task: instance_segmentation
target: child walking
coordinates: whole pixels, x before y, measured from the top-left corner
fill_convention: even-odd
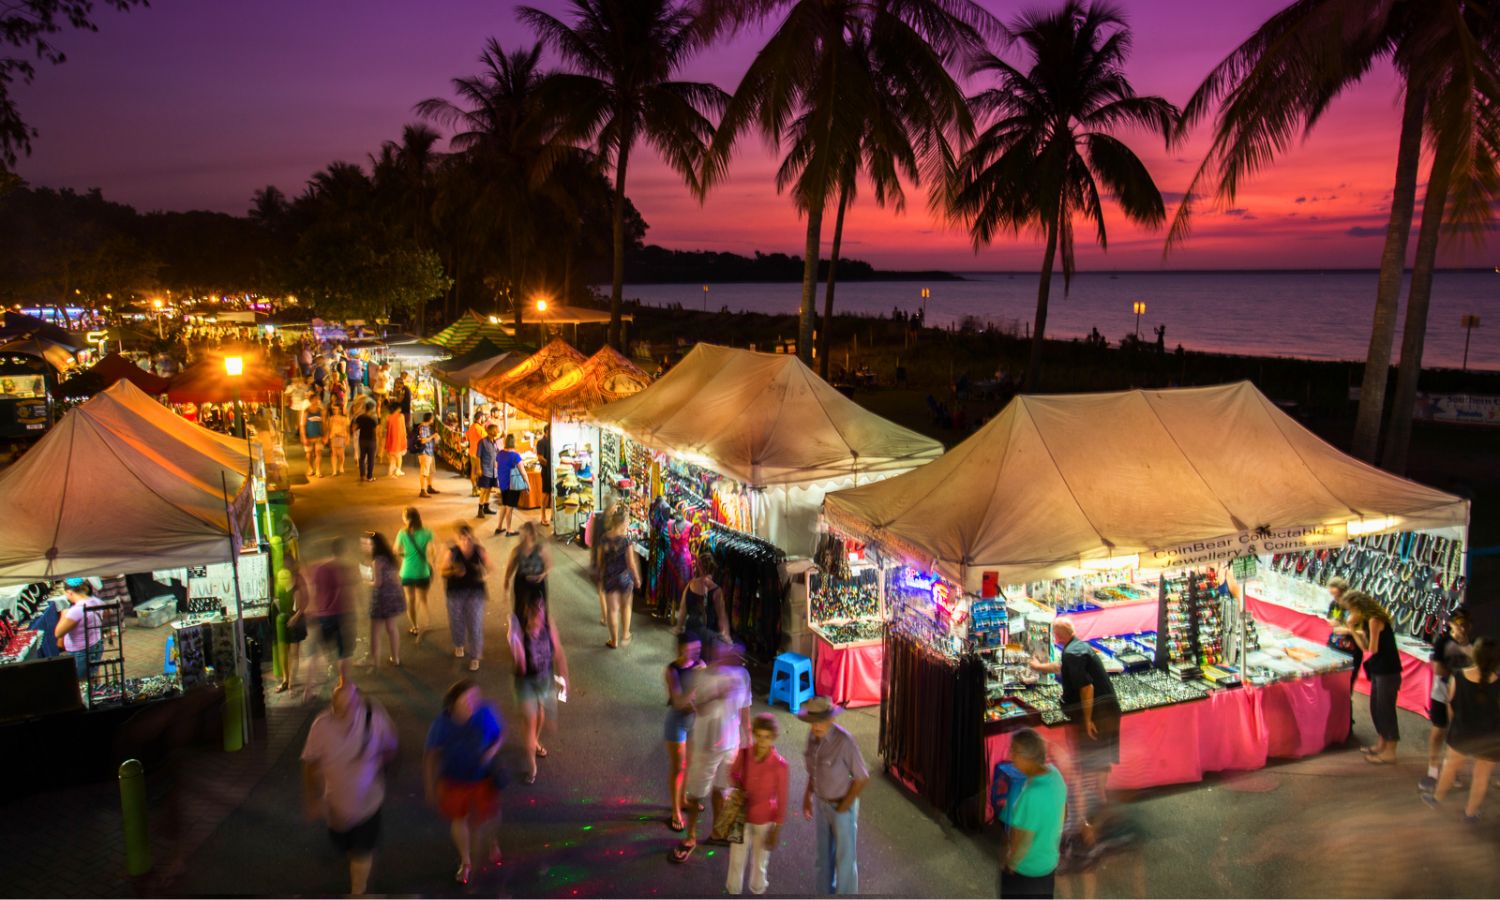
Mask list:
[[[758,896],[766,892],[769,855],[777,846],[780,828],[784,821],[788,789],[788,763],[774,747],[780,731],[774,714],[764,713],[755,717],[752,724],[753,747],[740,749],[731,771],[731,784],[741,795],[745,821],[742,842],[731,844],[726,891],[733,895],[741,895],[747,856],[750,864],[750,891]]]

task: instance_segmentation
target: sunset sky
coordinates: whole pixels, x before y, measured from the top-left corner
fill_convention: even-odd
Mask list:
[[[447,92],[451,77],[477,72],[477,55],[489,35],[512,47],[532,42],[505,1],[457,0],[429,3],[392,0],[152,0],[152,6],[127,14],[101,13],[99,34],[66,34],[59,42],[70,58],[60,67],[43,67],[35,85],[18,90],[23,112],[42,133],[19,172],[35,186],[101,188],[107,197],[147,209],[207,208],[242,214],[254,189],[271,183],[295,195],[313,172],[335,160],[362,162],[414,116],[414,103]],[[1376,267],[1393,174],[1397,111],[1396,79],[1383,67],[1338,101],[1311,137],[1250,183],[1231,209],[1201,216],[1190,243],[1163,262],[1161,234],[1137,231],[1112,215],[1108,254],[1079,238],[1080,266],[1094,269]],[[757,140],[744,143],[731,178],[700,206],[650,151],[637,151],[628,192],[651,226],[648,241],[678,248],[801,253],[803,228],[788,199],[774,193],[774,158]],[[1198,0],[1128,0],[1122,4],[1136,35],[1129,71],[1138,90],[1183,103],[1206,71],[1285,1],[1202,2]],[[974,252],[964,234],[932,219],[918,191],[904,214],[879,209],[865,197],[851,209],[844,252],[889,267],[1026,270],[1039,264],[1039,243],[1026,234]],[[1194,141],[1170,151],[1140,134],[1129,138],[1170,199],[1184,188],[1203,150],[1202,128]],[[763,35],[748,31],[692,62],[683,78],[713,81],[732,91]],[[1443,264],[1487,266],[1500,262],[1500,242],[1492,232],[1487,246],[1455,245],[1444,252]],[[989,10],[1007,19],[1024,5],[986,0]],[[562,0],[538,0],[536,5],[561,13]]]

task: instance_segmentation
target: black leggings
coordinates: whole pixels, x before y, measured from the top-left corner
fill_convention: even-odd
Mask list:
[[[358,464],[360,478],[374,478],[375,450],[375,442],[360,441],[357,445]]]
[[[1397,715],[1397,699],[1401,683],[1401,673],[1371,676],[1370,713],[1377,735],[1387,741],[1394,742],[1400,739]]]

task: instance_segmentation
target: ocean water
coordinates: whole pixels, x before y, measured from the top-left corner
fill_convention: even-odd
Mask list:
[[[1142,340],[1155,341],[1154,328],[1164,324],[1167,350],[1179,344],[1190,350],[1330,360],[1361,360],[1366,356],[1377,281],[1376,271],[1079,272],[1064,297],[1059,274],[1054,279],[1048,318],[1047,335],[1061,339],[1086,336],[1095,326],[1113,345],[1136,329],[1133,301],[1145,301],[1148,311],[1139,319]],[[839,284],[835,296],[836,311],[889,315],[895,306],[911,312],[922,307],[921,290],[928,287],[927,323],[945,326],[973,317],[1027,335],[1035,312],[1036,274],[976,272],[957,282],[863,282]],[[1467,365],[1473,369],[1500,370],[1500,272],[1439,272],[1435,277],[1423,366],[1459,368],[1466,339],[1462,316],[1480,315],[1482,326],[1473,330]],[[741,283],[709,285],[708,309],[796,314],[801,284]],[[650,305],[702,308],[705,296],[700,284],[626,285],[626,296]],[[1403,286],[1400,319],[1404,322],[1406,290]],[[1401,339],[1399,322],[1394,351],[1398,357]]]

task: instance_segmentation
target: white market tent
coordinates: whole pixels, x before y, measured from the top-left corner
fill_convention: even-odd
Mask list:
[[[137,408],[140,391],[127,382],[121,382],[69,412],[16,463],[0,474],[0,584],[200,565],[230,558],[231,538],[247,527],[252,509],[251,488],[244,473],[245,454],[193,424],[180,419],[146,398],[152,409]],[[233,521],[225,508],[225,484],[234,510]]]
[[[700,466],[752,487],[757,492],[756,532],[791,553],[808,553],[814,544],[816,513],[825,492],[885,478],[916,468],[941,456],[941,443],[897,425],[861,407],[827,384],[794,356],[756,352],[700,343],[663,377],[638,394],[594,410],[589,418],[603,427],[620,432],[648,448]]]
[[[1468,521],[1469,501],[1403,479],[1347,456],[1296,423],[1247,381],[1218,387],[1058,396],[1019,396],[985,427],[939,460],[901,477],[828,495],[823,509],[828,522],[841,530],[881,544],[977,593],[985,571],[997,571],[1001,585],[1061,577],[1077,569],[1137,562],[1144,568],[1171,568],[1248,552],[1266,553],[1342,543],[1351,536],[1401,530],[1439,530],[1464,538]]]

